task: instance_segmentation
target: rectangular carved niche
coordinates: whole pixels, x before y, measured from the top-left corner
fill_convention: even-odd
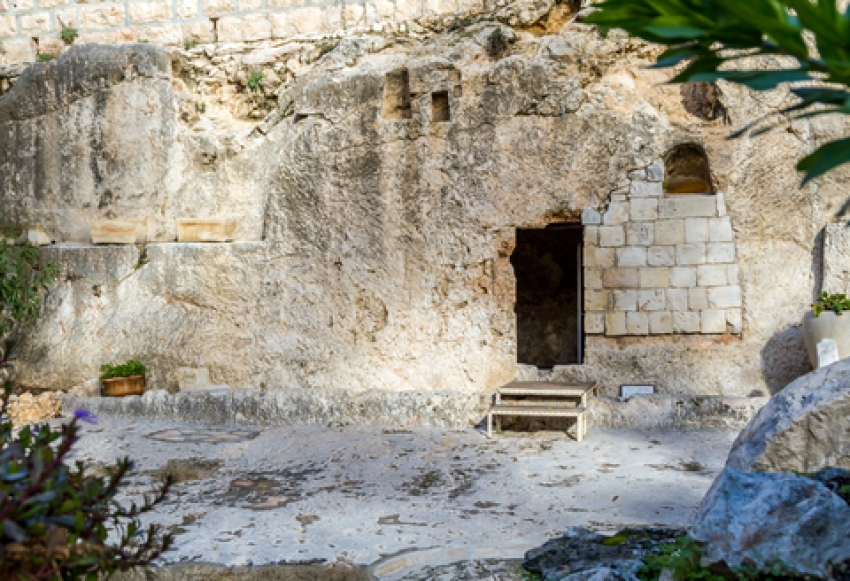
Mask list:
[[[432,94],[432,122],[445,122],[451,120],[451,113],[450,109],[449,96],[447,91],[438,91],[433,93]]]
[[[411,104],[410,87],[408,70],[405,68],[387,73],[384,84],[383,117],[387,119],[411,119]]]

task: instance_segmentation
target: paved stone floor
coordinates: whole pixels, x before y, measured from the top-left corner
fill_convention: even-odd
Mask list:
[[[657,432],[593,430],[581,444],[560,433],[502,434],[488,441],[479,430],[432,429],[392,430],[366,426],[305,426],[268,428],[196,426],[160,421],[101,419],[97,425],[86,426],[75,457],[105,464],[129,454],[138,464],[124,495],[131,498],[144,493],[167,471],[179,480],[169,500],[147,519],[170,527],[177,535],[176,549],[167,556],[170,562],[191,561],[235,565],[279,563],[315,563],[369,566],[379,579],[418,581],[429,579],[518,579],[515,562],[527,550],[577,524],[608,532],[627,526],[684,527],[723,464],[736,433],[729,431]]]

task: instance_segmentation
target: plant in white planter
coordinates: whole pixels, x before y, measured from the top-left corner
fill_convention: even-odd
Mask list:
[[[833,294],[823,291],[812,306],[812,310],[804,315],[803,330],[804,342],[813,367],[818,368],[818,353],[817,346],[824,339],[833,339],[837,346],[839,358],[850,357],[850,314],[844,315],[844,311],[850,311],[850,298],[843,294]]]

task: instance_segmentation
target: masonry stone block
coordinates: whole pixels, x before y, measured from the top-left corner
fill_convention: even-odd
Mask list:
[[[700,332],[701,320],[700,312],[690,311],[672,312],[673,326],[673,332],[687,334]]]
[[[239,12],[252,11],[259,10],[263,4],[263,0],[237,0],[237,7]]]
[[[698,277],[698,286],[725,286],[727,283],[727,265],[701,265],[697,267]]]
[[[637,311],[637,291],[633,290],[616,290],[612,292],[613,300],[613,309],[616,311]]]
[[[202,21],[198,22],[193,22],[182,25],[183,31],[183,37],[187,39],[192,39],[202,43],[213,42],[215,37],[213,23],[209,21]]]
[[[632,180],[630,186],[630,194],[633,199],[638,198],[659,198],[662,194],[662,184],[659,182],[652,182],[640,180]]]
[[[664,175],[664,167],[659,163],[656,162],[649,165],[646,169],[647,179],[654,182],[662,182]]]
[[[709,307],[713,309],[719,309],[736,308],[741,307],[741,290],[739,286],[726,286],[724,287],[713,287],[708,289],[708,299]]]
[[[602,285],[606,288],[637,288],[640,280],[637,268],[629,267],[622,267],[620,268],[608,268],[602,274]]]
[[[192,19],[196,17],[198,13],[199,4],[199,0],[175,0],[175,9],[177,17],[184,19]]]
[[[739,284],[739,267],[736,263],[731,265],[726,265],[727,272],[727,276],[728,284]]]
[[[677,195],[670,197],[661,199],[659,205],[659,219],[701,217],[713,217],[717,215],[717,203],[714,195]]]
[[[613,267],[616,259],[616,249],[603,247],[597,248],[585,247],[584,252],[584,263],[585,267]]]
[[[138,225],[136,222],[128,220],[96,220],[91,223],[91,239],[93,244],[133,244],[137,243],[136,236]]]
[[[14,9],[19,13],[26,12],[35,9],[35,0],[11,0],[10,5]]]
[[[66,27],[79,28],[80,25],[76,6],[66,9],[59,9],[54,12],[54,26],[56,30],[61,30]]]
[[[243,28],[243,40],[248,41],[254,41],[270,39],[272,36],[272,25],[265,14],[248,15],[243,17],[244,21]]]
[[[725,311],[727,327],[727,331],[734,334],[740,334],[742,331],[742,309],[728,309]]]
[[[283,8],[291,8],[303,6],[306,0],[268,0],[268,4],[270,7]]]
[[[603,247],[616,247],[623,246],[625,242],[625,234],[623,226],[602,226],[599,230],[599,245]]]
[[[7,16],[0,15],[0,38],[8,38],[17,35],[17,25],[14,16],[10,15],[5,15]]]
[[[651,222],[632,222],[625,225],[626,237],[626,243],[630,245],[641,246],[649,246],[653,243],[654,237],[654,224]]]
[[[322,12],[321,8],[308,7],[295,10],[289,13],[289,26],[293,33],[298,34],[306,34],[320,32],[323,30]]]
[[[726,320],[726,314],[724,310],[710,309],[699,312],[701,316],[700,328],[700,332],[706,334],[711,334],[724,333],[727,331]]]
[[[629,203],[624,201],[620,202],[612,201],[609,206],[603,217],[603,225],[608,226],[618,226],[623,224],[629,220]]]
[[[638,291],[638,309],[641,311],[657,311],[667,309],[666,300],[666,291],[663,289],[646,289]]]
[[[609,301],[610,291],[606,290],[601,290],[585,289],[584,296],[584,308],[588,311],[606,311],[609,307]]]
[[[647,263],[647,250],[643,247],[625,247],[617,250],[617,262],[618,266],[645,266]]]
[[[649,331],[649,319],[647,313],[637,312],[626,312],[627,333],[630,335],[646,335]]]
[[[592,269],[584,268],[584,287],[587,289],[604,289],[602,281],[602,269],[596,268],[590,268]]]
[[[288,16],[285,14],[279,14],[271,13],[267,15],[272,27],[272,37],[276,39],[287,38],[290,36]]]
[[[701,310],[709,308],[707,290],[704,288],[691,288],[689,291],[689,308],[692,310]]]
[[[706,251],[705,244],[700,243],[696,244],[681,244],[676,247],[677,261],[678,265],[697,265],[705,263],[706,259]]]
[[[157,1],[153,2],[129,2],[130,21],[135,24],[143,24],[168,20],[171,18],[171,9],[170,2],[162,1]]]
[[[689,294],[688,289],[667,289],[667,306],[672,311],[685,311],[689,309]]]
[[[585,226],[584,231],[583,240],[585,249],[589,246],[598,246],[599,240],[599,226]]]
[[[599,312],[589,312],[585,314],[584,321],[584,329],[587,334],[600,334],[605,332],[605,313]]]
[[[35,246],[45,246],[51,244],[52,240],[48,233],[46,231],[43,225],[39,224],[35,224],[27,226],[26,236],[29,243]]]
[[[35,60],[35,54],[33,48],[33,44],[30,39],[21,39],[19,40],[8,40],[0,42],[0,62],[5,63],[31,62]]]
[[[712,263],[731,263],[735,261],[735,248],[733,243],[710,243],[706,245],[706,261]]]
[[[609,336],[621,336],[627,334],[626,319],[626,313],[622,312],[610,312],[605,314],[605,334]]]
[[[602,225],[602,217],[599,211],[593,208],[586,208],[582,210],[581,219],[583,225]]]
[[[4,13],[9,12],[11,8],[10,5],[10,0],[0,0],[0,13]]]
[[[721,217],[717,218],[709,218],[709,242],[734,242],[733,231],[730,217]]]
[[[219,17],[216,28],[219,42],[241,42],[243,38],[244,19],[240,16]]]
[[[235,4],[234,0],[202,0],[202,7],[205,15],[209,17],[220,17],[235,12]]]
[[[38,13],[40,14],[25,15],[20,17],[20,32],[27,35],[34,36],[42,34],[46,34],[50,32],[50,18],[48,13]]]
[[[657,219],[658,215],[658,199],[654,198],[636,198],[631,200],[629,217],[633,221],[653,221]]]
[[[87,28],[104,28],[116,26],[123,24],[125,19],[125,11],[123,7],[111,6],[85,6],[81,9],[83,26]]]
[[[695,268],[689,267],[675,267],[670,269],[670,286],[673,287],[688,288],[697,286],[697,272]]]
[[[145,38],[149,39],[153,43],[161,45],[174,46],[181,46],[183,43],[183,29],[182,25],[176,24],[163,24],[161,25],[145,27],[142,31]]]
[[[685,221],[685,243],[701,243],[708,242],[709,236],[709,226],[707,218],[687,218]]]
[[[649,266],[675,266],[676,262],[675,253],[675,248],[671,246],[651,246],[648,250],[647,257]]]
[[[669,285],[669,269],[664,267],[645,267],[640,269],[639,278],[640,276],[640,288],[667,288]]]
[[[658,311],[649,313],[649,328],[650,334],[669,334],[673,332],[672,314],[668,311]]]
[[[629,180],[634,180],[647,181],[647,174],[646,169],[639,169],[637,170],[633,170],[628,173]]]
[[[685,242],[684,225],[684,220],[660,220],[655,223],[655,243],[659,245],[677,245]]]

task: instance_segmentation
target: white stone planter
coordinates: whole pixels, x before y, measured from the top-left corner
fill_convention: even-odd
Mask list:
[[[803,324],[803,332],[804,342],[814,369],[818,368],[817,345],[822,339],[833,339],[837,344],[839,359],[850,357],[850,312],[845,312],[840,316],[831,311],[825,311],[817,318],[813,312],[809,311],[804,315]]]

